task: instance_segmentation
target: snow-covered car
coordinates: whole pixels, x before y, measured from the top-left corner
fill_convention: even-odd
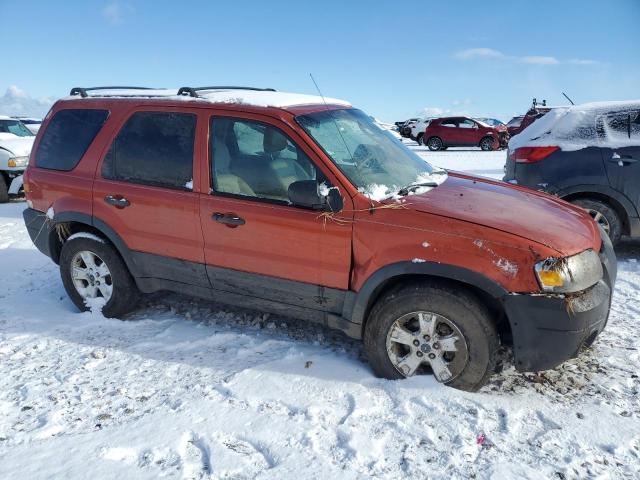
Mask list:
[[[411,133],[411,129],[414,124],[420,120],[419,118],[409,118],[403,125],[399,130],[400,135],[405,138],[410,138]]]
[[[597,102],[553,109],[535,122],[531,124],[509,142],[508,159],[505,166],[505,181],[555,195],[587,210],[609,236],[615,245],[623,235],[639,238],[640,232],[640,100],[610,102]]]
[[[420,119],[411,125],[411,134],[410,138],[416,141],[419,145],[423,145],[423,138],[425,130],[429,124],[433,117],[428,118]]]
[[[15,195],[19,194],[22,188],[22,175],[29,162],[29,157],[35,136],[21,121],[16,119],[5,116],[0,116],[0,203],[4,203],[8,201],[10,195]]]
[[[33,134],[37,134],[38,131],[42,123],[42,119],[30,117],[11,117],[22,122]]]

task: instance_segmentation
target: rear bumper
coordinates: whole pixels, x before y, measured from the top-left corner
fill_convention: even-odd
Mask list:
[[[28,208],[23,211],[23,216],[27,230],[32,241],[39,251],[48,256],[51,257],[50,236],[52,225],[44,213],[30,208]]]
[[[617,273],[616,257],[608,237],[603,234],[603,248],[600,255],[605,275],[597,284],[582,292],[571,295],[547,295],[541,294],[509,295],[504,298],[504,305],[511,324],[516,369],[523,372],[551,369],[569,359],[577,356],[582,347],[589,346],[606,326],[609,315],[612,293]]]

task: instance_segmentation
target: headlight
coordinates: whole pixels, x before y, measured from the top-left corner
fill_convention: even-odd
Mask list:
[[[28,164],[29,160],[29,156],[22,156],[18,157],[13,157],[8,159],[8,167],[12,168],[21,167],[26,167]]]
[[[564,258],[549,258],[535,264],[535,271],[539,282],[542,288],[546,292],[563,293],[575,293],[586,289],[596,284],[603,276],[603,271],[601,262],[597,253],[590,249],[573,256]]]

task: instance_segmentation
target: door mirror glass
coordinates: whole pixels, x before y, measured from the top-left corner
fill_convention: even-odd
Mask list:
[[[325,211],[338,212],[342,210],[344,206],[343,200],[337,187],[328,186],[326,182],[319,183],[315,180],[301,180],[293,182],[289,185],[288,192],[289,201],[295,206]]]
[[[328,209],[328,204],[327,197],[319,195],[319,183],[315,180],[300,180],[290,184],[288,188],[288,196],[291,203],[296,206],[318,210]]]

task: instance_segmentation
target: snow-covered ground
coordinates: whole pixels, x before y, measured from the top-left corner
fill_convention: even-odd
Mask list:
[[[362,356],[360,344],[332,331],[298,321],[234,309],[176,295],[153,295],[128,321],[108,320],[95,313],[77,313],[62,287],[56,266],[32,247],[21,217],[24,202],[0,205],[0,479],[89,478],[333,478],[637,478],[640,474],[640,261],[640,241],[625,241],[619,250],[619,277],[609,326],[590,350],[555,370],[538,374],[517,374],[504,354],[504,368],[480,393],[470,394],[446,388],[425,377],[393,382],[375,378]],[[500,177],[505,153],[456,150],[436,153],[413,147],[439,166]]]

